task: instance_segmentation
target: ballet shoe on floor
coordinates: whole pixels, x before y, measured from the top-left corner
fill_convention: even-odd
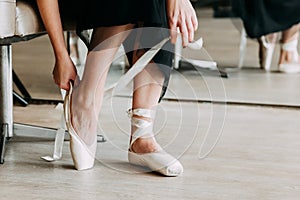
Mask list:
[[[70,149],[75,169],[80,170],[84,170],[92,168],[94,165],[95,156],[97,147],[97,140],[96,140],[91,144],[93,145],[87,146],[85,143],[78,135],[75,130],[71,122],[71,99],[73,88],[72,84],[70,84],[70,89],[68,93],[66,94],[64,104],[64,111],[65,119],[68,131],[70,135]]]
[[[179,161],[175,158],[160,148],[157,151],[149,153],[135,153],[132,148],[132,146],[137,139],[141,138],[145,138],[154,137],[153,132],[153,122],[148,121],[144,119],[138,118],[135,116],[152,119],[154,115],[152,110],[144,109],[138,108],[140,109],[129,110],[128,113],[132,124],[136,129],[132,135],[132,138],[130,143],[130,147],[128,151],[128,160],[131,164],[149,168],[151,170],[159,173],[165,176],[180,176],[183,172],[183,167]]]

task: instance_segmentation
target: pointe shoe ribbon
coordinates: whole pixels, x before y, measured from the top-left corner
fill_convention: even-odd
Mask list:
[[[55,139],[52,156],[43,156],[40,158],[48,162],[53,162],[61,159],[62,157],[63,146],[65,138],[66,132],[66,124],[64,114],[63,112],[61,117],[60,124],[56,132]],[[62,89],[61,90],[62,99],[64,99],[66,94],[66,91]],[[58,104],[56,108],[59,109],[63,110],[62,105],[63,104]]]
[[[56,132],[55,140],[54,144],[53,155],[51,156],[46,156],[40,157],[44,160],[50,162],[56,161],[61,159],[62,157],[62,152],[66,129],[65,126],[65,121],[63,116],[62,116],[60,128],[59,127],[57,131]]]
[[[175,158],[166,152],[160,147],[154,152],[141,154],[133,152],[132,146],[136,141],[137,139],[142,138],[147,138],[154,137],[153,132],[153,121],[150,121],[136,117],[137,116],[150,119],[152,120],[155,114],[153,110],[145,109],[137,108],[139,109],[131,109],[128,111],[128,115],[131,119],[131,124],[136,128],[132,136],[128,153],[128,159],[129,163],[140,166],[144,167],[148,167],[150,170],[158,172],[165,176],[178,176],[183,173],[183,168],[180,162]]]
[[[137,61],[129,70],[129,71],[120,78],[118,82],[111,85],[104,89],[104,98],[108,98],[112,96],[114,96],[115,91],[119,91],[126,87],[135,76],[141,72],[154,57],[163,47],[170,39],[170,37],[164,39],[142,55]],[[202,38],[198,39],[198,40],[188,44],[187,47],[188,47],[195,50],[199,50],[202,48],[203,44],[203,40]],[[209,63],[208,62],[207,60],[205,64]],[[203,63],[205,62],[204,60]]]

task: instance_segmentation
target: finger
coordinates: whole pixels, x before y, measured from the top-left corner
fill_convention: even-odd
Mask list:
[[[69,84],[65,84],[60,82],[61,81],[54,80],[57,86],[61,89],[67,90],[67,92],[70,88],[69,89]]]
[[[190,43],[194,41],[194,27],[192,23],[191,19],[188,19],[186,22],[187,26],[188,36],[188,40]]]
[[[176,13],[174,16],[169,19],[170,33],[171,39],[171,43],[174,44],[176,43],[177,35],[177,28],[178,20],[178,16]]]
[[[182,20],[182,23],[180,25],[180,30],[182,38],[182,46],[185,47],[187,46],[188,42],[188,32],[187,27],[185,21],[186,20]]]
[[[77,77],[77,74],[73,73],[72,72],[72,76],[71,74],[70,77],[69,82],[72,81],[74,82]]]
[[[59,86],[60,89],[65,89],[63,90],[69,91],[70,87],[69,83],[61,83]]]
[[[196,15],[193,15],[191,21],[192,19],[192,23],[194,27],[195,32],[198,28],[198,20]]]

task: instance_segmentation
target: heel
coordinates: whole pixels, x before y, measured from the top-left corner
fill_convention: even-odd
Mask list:
[[[161,174],[165,176],[178,176],[183,173],[183,167],[179,161],[159,147],[157,151],[149,153],[140,154],[136,153],[132,150],[132,146],[137,139],[141,138],[145,138],[154,137],[153,132],[153,122],[138,118],[133,116],[137,116],[145,118],[153,119],[155,113],[151,110],[145,109],[136,109],[127,111],[131,120],[132,126],[136,127],[136,131],[132,134],[132,138],[130,143],[130,147],[128,151],[128,159],[129,163],[143,167],[147,167],[153,171],[159,172]]]
[[[70,135],[70,149],[75,169],[80,170],[84,170],[92,168],[94,165],[95,156],[96,152],[97,145],[97,141],[95,140],[92,145],[88,146],[85,143],[78,135],[72,125],[71,120],[71,110],[70,112],[71,104],[70,106],[72,92],[73,88],[72,89],[72,84],[70,84],[70,90],[68,94],[66,95],[64,103],[64,109],[65,119],[68,131]]]

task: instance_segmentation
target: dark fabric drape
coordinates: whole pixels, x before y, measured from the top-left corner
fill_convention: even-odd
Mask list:
[[[247,33],[249,37],[253,38],[257,38],[263,35],[271,33],[285,30],[294,25],[300,22],[300,0],[232,0],[232,8],[234,13],[243,20],[244,25]]]

